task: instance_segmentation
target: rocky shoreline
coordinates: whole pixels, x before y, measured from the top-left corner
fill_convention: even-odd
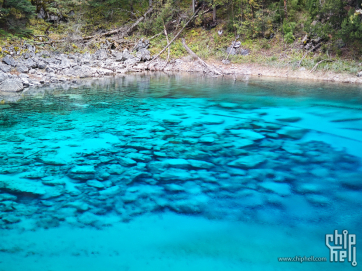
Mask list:
[[[141,40],[132,50],[124,49],[122,52],[114,50],[100,49],[93,54],[88,53],[64,54],[57,52],[52,52],[43,50],[38,52],[34,46],[29,45],[25,45],[22,51],[27,53],[19,54],[19,50],[9,49],[8,54],[0,62],[0,94],[21,92],[28,87],[37,87],[48,86],[52,84],[64,84],[66,83],[77,84],[79,79],[84,78],[99,78],[107,76],[114,76],[131,72],[156,71],[181,72],[197,72],[206,73],[204,66],[189,56],[167,62],[164,60],[152,60],[151,53],[147,50],[150,42]],[[362,77],[345,74],[330,72],[316,72],[312,73],[303,67],[297,70],[293,70],[289,68],[282,68],[262,66],[259,64],[234,64],[219,62],[209,62],[209,64],[221,71],[223,75],[227,75],[231,76],[235,79],[239,76],[265,76],[285,78],[316,80],[320,80],[334,82],[362,84]]]

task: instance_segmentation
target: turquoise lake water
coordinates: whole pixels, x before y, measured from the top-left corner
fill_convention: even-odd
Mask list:
[[[0,271],[37,270],[51,271],[66,270],[273,270],[359,270],[362,260],[362,87],[300,81],[261,79],[236,80],[188,75],[129,75],[122,77],[83,81],[76,87],[65,86],[27,90],[15,101],[0,104]],[[343,262],[330,262],[330,251],[326,245],[326,234],[334,234],[336,229],[340,235],[344,229],[356,236],[356,268],[348,258]],[[279,257],[304,257],[325,258],[327,262],[279,262]]]

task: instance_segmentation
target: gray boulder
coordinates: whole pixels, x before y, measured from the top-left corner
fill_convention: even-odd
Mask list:
[[[0,83],[0,91],[9,92],[15,92],[22,91],[24,88],[22,81],[18,78],[8,78],[6,79]]]
[[[8,77],[8,75],[2,71],[0,69],[0,83],[7,79]]]
[[[362,77],[362,71],[361,71],[357,73],[357,77]]]
[[[18,65],[16,69],[18,72],[23,73],[27,73],[29,70],[29,68],[22,63]]]
[[[46,64],[44,62],[40,61],[40,63],[39,61],[37,65],[39,69],[45,69],[46,68]]]
[[[15,62],[14,58],[8,55],[7,55],[1,60],[6,64],[14,67],[16,66],[16,62]]]
[[[138,59],[139,58],[142,61],[149,61],[151,59],[151,55],[149,51],[146,49],[142,49],[138,51],[136,55]]]
[[[120,62],[124,61],[123,56],[123,54],[121,53],[117,53],[116,55],[115,53],[116,62]]]
[[[229,46],[228,48],[227,46],[226,53],[232,55],[237,55],[237,51],[235,47],[234,49],[232,46]]]
[[[132,66],[138,63],[140,60],[139,58],[131,58],[127,60],[123,63],[127,66]]]
[[[227,54],[234,55],[245,55],[243,56],[249,55],[250,51],[246,49],[232,47],[233,46],[229,46],[226,51]]]
[[[10,72],[11,70],[11,66],[10,66],[6,64],[0,63],[0,70],[6,73]]]
[[[108,58],[107,51],[105,49],[101,49],[97,51],[96,51],[94,55],[93,54],[94,59],[100,60],[104,60]]]
[[[125,49],[122,54],[122,61],[124,61],[135,58],[133,55],[131,55],[127,49]]]
[[[148,49],[149,48],[149,44],[150,44],[149,40],[145,40],[141,39],[137,44],[134,49],[134,51],[137,51],[138,52],[144,49]]]
[[[30,69],[30,68],[34,68],[33,69],[37,67],[37,65],[36,61],[32,60],[34,59],[28,58],[27,60],[23,62],[24,65]]]

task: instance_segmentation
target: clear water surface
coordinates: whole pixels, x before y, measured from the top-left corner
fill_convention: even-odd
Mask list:
[[[204,78],[199,75],[128,75],[123,77],[84,82],[77,88],[64,87],[48,89],[27,90],[19,100],[0,105],[0,271],[37,270],[51,271],[66,270],[353,270],[362,265],[362,195],[362,87],[305,82],[252,79],[236,81],[219,78]],[[325,244],[325,235],[335,231],[347,230],[357,237],[357,267],[352,267],[351,262],[329,263],[329,250]],[[328,262],[279,262],[278,257],[326,257]]]

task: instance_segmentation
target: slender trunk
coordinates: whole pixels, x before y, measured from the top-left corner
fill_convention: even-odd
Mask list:
[[[214,0],[213,2],[213,22],[217,21],[216,20],[216,5]]]
[[[149,7],[152,7],[152,0],[149,0]]]
[[[129,0],[130,10],[133,14],[134,10],[133,5],[133,0],[131,0],[130,2]]]
[[[284,7],[285,19],[287,19],[287,0],[284,0]]]
[[[243,20],[243,4],[241,0],[240,2],[240,22],[244,21]]]
[[[192,0],[192,10],[194,14],[195,12],[195,0]]]

